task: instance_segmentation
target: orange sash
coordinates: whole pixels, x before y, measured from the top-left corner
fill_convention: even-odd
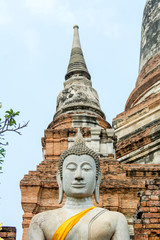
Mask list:
[[[68,233],[79,220],[86,214],[91,210],[97,207],[94,206],[92,207],[91,207],[75,215],[67,220],[63,223],[61,225],[54,234],[51,240],[64,240]]]

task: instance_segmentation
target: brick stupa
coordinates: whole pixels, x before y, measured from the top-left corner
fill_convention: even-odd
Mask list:
[[[131,93],[128,99],[125,107],[125,111],[117,115],[117,117],[113,121],[113,126],[118,137],[117,150],[117,157],[120,162],[127,163],[151,163],[160,164],[160,0],[148,0],[145,6],[142,25],[141,47],[140,54],[139,73],[134,90]]]

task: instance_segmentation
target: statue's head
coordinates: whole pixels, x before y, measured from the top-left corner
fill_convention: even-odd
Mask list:
[[[98,204],[99,202],[99,188],[101,177],[100,167],[100,163],[98,155],[91,149],[87,147],[84,141],[82,136],[79,134],[73,146],[67,150],[62,153],[59,159],[59,163],[58,170],[57,179],[59,187],[59,203],[63,202],[63,193],[65,192],[66,196],[70,197],[81,198],[90,197],[94,192],[95,199]]]

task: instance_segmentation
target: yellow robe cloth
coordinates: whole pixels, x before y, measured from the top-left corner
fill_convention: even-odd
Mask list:
[[[79,220],[86,214],[91,210],[97,207],[94,206],[89,208],[88,208],[68,219],[63,223],[61,225],[54,234],[51,240],[64,240],[68,233]]]

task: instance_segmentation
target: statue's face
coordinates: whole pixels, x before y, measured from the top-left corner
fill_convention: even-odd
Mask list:
[[[95,189],[96,181],[96,165],[94,160],[91,156],[87,155],[83,155],[79,156],[75,155],[70,155],[64,160],[63,165],[63,187],[64,191],[68,197],[72,197],[79,198],[88,197],[92,195]]]

